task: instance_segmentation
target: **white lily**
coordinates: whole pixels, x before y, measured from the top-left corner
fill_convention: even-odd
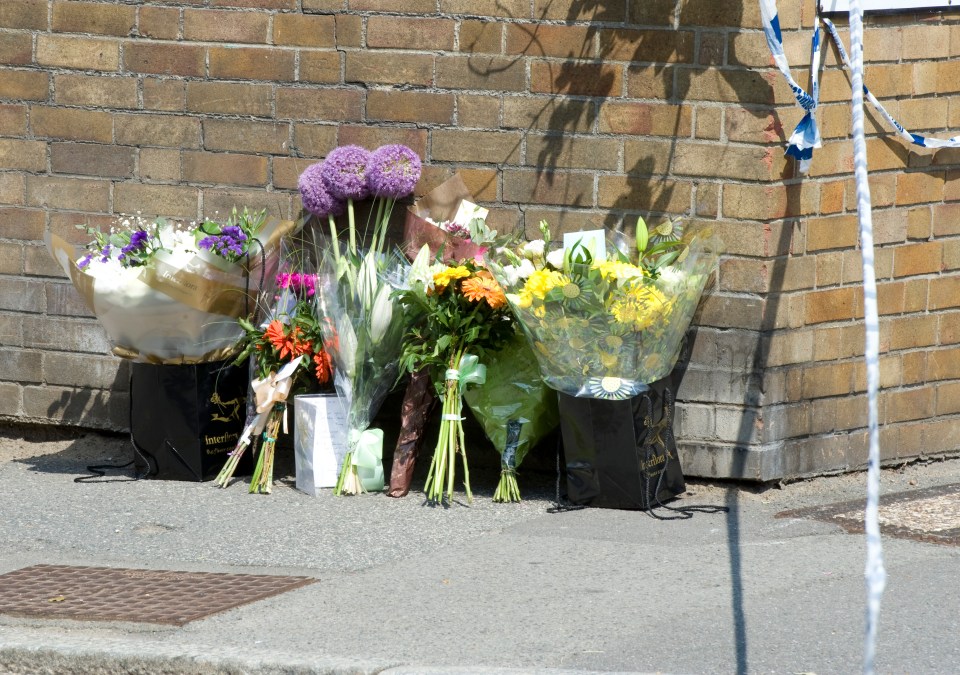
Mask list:
[[[378,343],[384,336],[391,323],[393,316],[393,301],[390,297],[391,293],[391,288],[385,284],[380,287],[375,298],[371,312],[370,321],[370,337],[374,343]]]
[[[359,268],[357,284],[357,291],[362,307],[365,312],[370,312],[379,284],[377,276],[377,262],[374,251],[370,251],[364,257]]]

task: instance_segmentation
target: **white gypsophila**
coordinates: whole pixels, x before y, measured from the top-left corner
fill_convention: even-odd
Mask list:
[[[521,247],[521,253],[526,259],[542,258],[545,251],[545,241],[542,239],[538,239],[527,242]]]
[[[552,267],[560,271],[563,268],[565,252],[563,248],[558,248],[548,253],[546,257],[547,263]]]

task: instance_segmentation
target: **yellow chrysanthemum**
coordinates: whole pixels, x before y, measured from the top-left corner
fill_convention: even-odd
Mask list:
[[[542,300],[549,291],[558,286],[562,286],[569,283],[569,279],[559,272],[551,270],[545,268],[532,273],[528,278],[520,294],[527,292],[537,298]]]
[[[602,277],[607,280],[615,279],[619,281],[644,277],[645,273],[643,269],[637,266],[625,262],[614,260],[605,261],[594,263],[593,267],[600,271]]]
[[[458,279],[470,277],[470,272],[465,266],[458,266],[456,267],[448,267],[433,275],[434,284],[438,291],[444,290],[452,281]]]
[[[654,287],[641,285],[632,289],[613,302],[611,306],[611,312],[616,320],[622,324],[630,326],[635,331],[644,330],[664,316],[668,307],[668,301],[662,293]]]

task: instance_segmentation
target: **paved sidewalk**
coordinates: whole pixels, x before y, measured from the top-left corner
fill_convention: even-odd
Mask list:
[[[864,541],[837,525],[804,518],[775,518],[778,512],[863,498],[865,474],[838,476],[767,488],[693,481],[678,505],[709,505],[727,510],[665,521],[640,512],[592,509],[550,514],[555,475],[530,471],[520,478],[525,502],[502,506],[491,502],[496,467],[477,458],[472,474],[476,503],[444,509],[425,507],[417,493],[399,501],[380,495],[311,498],[281,479],[272,496],[249,495],[241,482],[221,491],[208,483],[118,480],[131,474],[117,471],[105,483],[74,483],[87,464],[128,461],[133,455],[125,438],[50,429],[23,437],[23,427],[0,427],[0,574],[40,563],[314,577],[316,583],[177,627],[132,623],[61,621],[0,616],[0,672],[195,673],[502,673],[506,672],[849,673],[860,670],[864,608]],[[960,663],[960,586],[957,582],[960,548],[885,536],[887,579],[880,624],[877,672],[949,673]],[[884,470],[883,493],[907,492],[960,482],[960,459]]]

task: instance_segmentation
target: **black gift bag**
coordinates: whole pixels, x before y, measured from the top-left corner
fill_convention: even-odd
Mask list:
[[[672,430],[674,405],[670,376],[647,386],[646,390],[630,399],[614,400],[575,397],[559,392],[559,405],[562,438],[566,467],[567,498],[574,504],[608,508],[648,510],[685,491],[685,484]]]
[[[139,474],[159,479],[201,481],[215,477],[225,463],[228,453],[235,448],[245,421],[247,392],[249,381],[247,365],[233,366],[229,360],[191,365],[159,365],[144,363],[132,363],[130,388],[131,404],[130,428],[135,450],[135,465]],[[253,471],[248,451],[242,459],[237,470],[238,476]]]

